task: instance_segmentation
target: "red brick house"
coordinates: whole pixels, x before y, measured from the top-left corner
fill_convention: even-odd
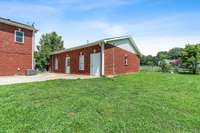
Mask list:
[[[13,21],[8,19],[2,18],[0,18],[0,76],[12,75],[21,74],[25,74],[27,69],[32,69],[34,68],[33,57],[35,37],[34,37],[37,30],[32,26]]]
[[[126,36],[122,37],[110,38],[101,40],[91,43],[80,46],[51,53],[50,58],[50,71],[58,73],[77,74],[92,75],[99,76],[108,75],[112,75],[137,72],[140,70],[140,58],[139,60],[140,53],[135,43],[131,37],[129,36]]]

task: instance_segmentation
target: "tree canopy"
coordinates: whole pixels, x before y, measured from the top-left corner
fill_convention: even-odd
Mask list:
[[[169,50],[168,55],[170,59],[179,59],[180,58],[182,54],[183,48],[171,48],[173,49]]]
[[[185,48],[182,53],[182,62],[185,67],[191,69],[193,74],[196,74],[198,70],[198,65],[200,62],[200,44],[187,44]]]
[[[168,51],[162,51],[158,52],[158,54],[156,56],[157,60],[160,61],[165,60],[163,59],[168,59],[169,57]]]
[[[200,68],[200,44],[188,44],[184,47],[186,48],[178,48],[178,47],[170,49],[169,51],[162,51],[158,52],[156,56],[150,56],[152,55],[145,56],[145,55],[141,57],[141,65],[146,65],[151,66],[158,65],[161,69],[163,72],[167,72],[171,68],[178,72],[182,72],[187,73],[189,72],[195,74],[199,72]]]
[[[35,52],[35,57],[36,65],[35,67],[40,70],[48,70],[49,62],[49,55],[50,53],[55,51],[64,49],[64,41],[63,41],[61,36],[60,36],[55,32],[50,32],[52,33],[43,34],[41,37],[40,42],[39,40],[39,45],[37,47],[37,52]]]
[[[154,56],[150,55],[147,56],[143,55],[142,54],[141,61],[141,65],[145,65],[154,66],[157,64],[156,58]]]

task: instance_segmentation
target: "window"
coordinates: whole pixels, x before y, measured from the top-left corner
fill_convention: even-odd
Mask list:
[[[20,43],[24,43],[24,32],[19,31],[15,31],[15,42]]]
[[[84,55],[82,55],[82,51],[79,56],[79,70],[84,70]]]
[[[56,56],[54,64],[55,62],[54,66],[55,64],[55,70],[58,70],[58,58]]]
[[[127,65],[128,65],[128,57],[126,55],[124,59],[124,64]]]

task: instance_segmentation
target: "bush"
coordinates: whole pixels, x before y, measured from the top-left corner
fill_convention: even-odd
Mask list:
[[[164,60],[162,60],[161,62],[160,60],[159,66],[161,71],[164,72],[171,72],[172,70],[172,65],[168,63]]]

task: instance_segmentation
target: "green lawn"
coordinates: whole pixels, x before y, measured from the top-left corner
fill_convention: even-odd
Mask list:
[[[149,132],[160,132],[165,133],[176,132],[200,132],[200,76],[168,74],[155,72],[142,72],[134,75],[120,76],[113,78],[103,78],[87,80],[59,80],[43,82],[5,86],[0,86],[0,132],[27,133],[33,132],[52,133],[57,133],[61,132],[68,133],[133,133],[138,132],[142,133]]]

